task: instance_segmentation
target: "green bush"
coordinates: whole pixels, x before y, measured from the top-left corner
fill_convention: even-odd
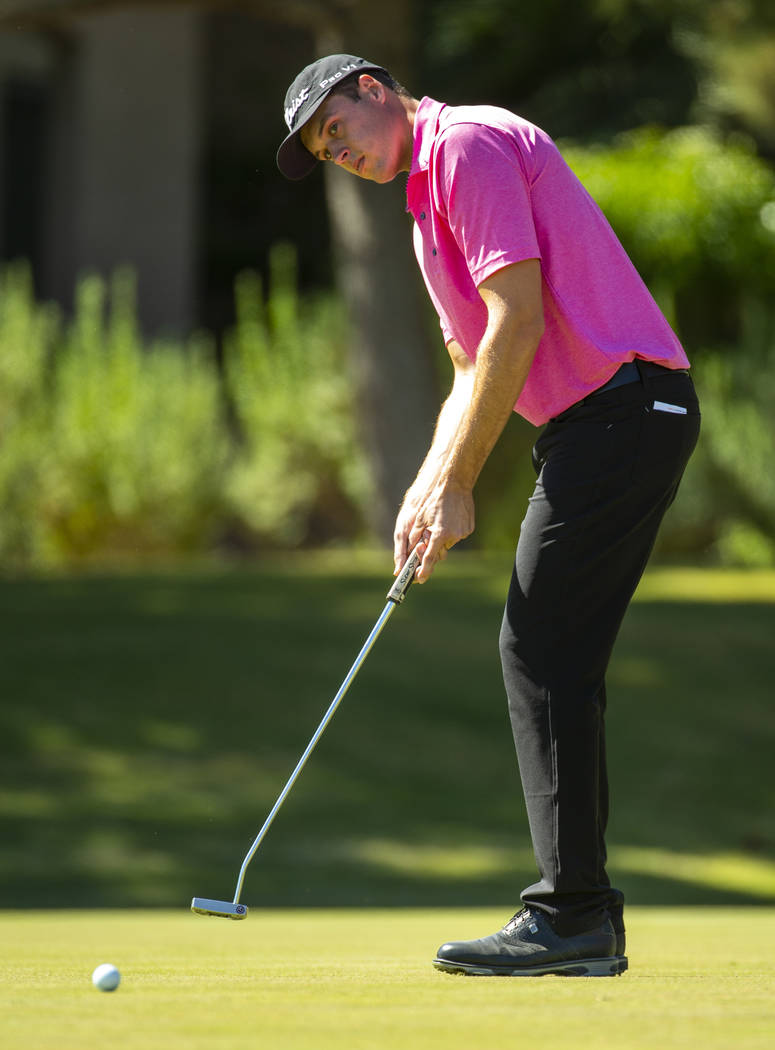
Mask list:
[[[134,552],[201,549],[211,540],[221,503],[221,477],[226,464],[226,435],[221,416],[218,376],[213,365],[213,347],[205,337],[192,338],[186,346],[158,343],[145,347],[135,325],[134,279],[129,272],[119,273],[114,278],[106,312],[104,283],[97,277],[86,278],[79,286],[74,321],[55,356],[41,510],[49,529],[50,556],[88,555],[102,550]]]
[[[49,413],[51,402],[50,370],[54,348],[60,336],[59,316],[52,306],[41,307],[35,304],[30,273],[27,265],[15,264],[0,276],[0,561],[5,562],[26,562],[34,559],[44,543],[45,527],[39,518],[39,498],[43,488],[43,460],[48,442]]]
[[[146,348],[136,331],[133,277],[127,272],[115,275],[107,309],[104,282],[92,276],[79,283],[74,321],[65,329],[51,307],[34,304],[28,272],[17,266],[4,277],[1,290],[0,357],[4,374],[0,450],[0,557],[6,563],[57,563],[82,556],[200,549],[211,537],[219,502],[220,476],[225,466],[225,431],[220,416],[220,391],[208,343],[194,339],[185,347],[158,345]]]
[[[271,290],[265,306],[259,276],[244,272],[236,284],[237,326],[224,341],[227,387],[234,409],[240,441],[227,484],[227,497],[235,517],[249,532],[289,547],[351,536],[362,527],[361,509],[369,491],[366,461],[356,439],[352,385],[345,366],[346,324],[342,305],[330,297],[301,300],[297,292],[294,250],[280,244],[273,252]]]
[[[145,343],[137,328],[133,276],[128,272],[117,272],[108,290],[101,279],[90,275],[79,283],[73,320],[66,325],[55,308],[35,303],[28,267],[15,265],[0,276],[0,566],[57,565],[83,559],[206,551],[235,536],[252,547],[281,543],[287,547],[357,533],[368,486],[365,465],[354,438],[350,386],[343,364],[344,324],[341,308],[331,298],[304,303],[296,297],[293,255],[282,248],[275,253],[272,288],[266,306],[256,279],[244,274],[237,282],[238,321],[224,348],[224,375],[217,364],[213,340],[201,334],[185,343]]]
[[[761,568],[775,564],[775,414],[775,341],[766,347],[747,346],[745,352],[731,353],[725,350],[704,353],[698,361],[695,378],[703,415],[701,440],[687,474],[681,495],[667,523],[679,537],[682,531],[692,545],[723,563]]]

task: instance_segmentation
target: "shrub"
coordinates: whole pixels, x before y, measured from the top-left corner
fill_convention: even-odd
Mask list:
[[[217,364],[213,339],[200,334],[182,343],[145,343],[137,327],[133,275],[118,271],[109,286],[93,275],[79,281],[73,320],[65,326],[55,308],[35,303],[28,267],[19,264],[0,275],[0,565],[54,565],[86,559],[205,551],[236,535],[242,544],[293,546],[357,534],[368,489],[366,465],[355,440],[350,382],[344,366],[344,319],[341,307],[331,298],[301,301],[297,294],[292,250],[280,247],[273,255],[272,285],[266,304],[256,277],[246,273],[236,281],[238,320],[224,347],[224,375]]]
[[[46,451],[51,400],[50,373],[52,355],[60,333],[58,312],[51,306],[40,307],[35,303],[29,266],[19,262],[0,274],[0,562],[24,562],[34,559],[44,543],[45,527],[39,516],[39,498],[42,488],[42,457]]]
[[[53,370],[48,440],[44,456],[45,491],[40,494],[41,513],[48,524],[49,556],[56,558],[92,554],[98,551],[188,551],[201,549],[212,537],[220,505],[221,477],[226,464],[226,434],[220,411],[220,392],[211,343],[206,337],[194,337],[184,346],[160,343],[145,346],[135,323],[134,278],[126,271],[115,275],[106,311],[104,282],[91,276],[79,284],[74,321],[56,355]]]
[[[750,337],[743,348],[732,354],[726,348],[700,354],[693,373],[702,410],[702,428],[699,445],[688,468],[679,498],[666,520],[661,550],[709,554],[721,563],[757,567],[775,564],[775,475],[772,468],[775,451],[775,340],[764,345]]]
[[[234,409],[240,441],[228,481],[227,496],[235,518],[251,533],[286,546],[350,537],[362,527],[361,509],[368,497],[368,474],[365,458],[356,439],[352,385],[345,366],[346,324],[343,306],[331,297],[300,300],[296,288],[295,257],[292,250],[282,244],[273,251],[270,295],[265,306],[259,277],[251,272],[242,274],[236,285],[237,324],[224,343],[227,386]]]
[[[65,332],[53,308],[34,304],[28,270],[17,266],[3,277],[0,320],[0,356],[3,392],[0,414],[0,557],[4,562],[52,564],[90,555],[200,549],[212,536],[226,451],[225,432],[220,416],[218,377],[212,365],[212,350],[205,339],[193,340],[185,347],[157,345],[146,349],[136,329],[133,278],[128,272],[116,274],[107,306],[104,282],[95,276],[86,278],[79,284],[74,320]]]

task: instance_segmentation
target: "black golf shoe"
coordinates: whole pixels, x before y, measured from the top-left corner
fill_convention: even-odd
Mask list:
[[[626,935],[623,915],[624,897],[623,893],[618,890],[612,890],[612,899],[609,905],[609,911],[616,938],[616,943],[615,954],[618,956],[624,956],[626,951]]]
[[[545,916],[539,911],[526,908],[516,914],[499,932],[477,940],[448,943],[441,945],[433,964],[436,968],[447,972],[471,975],[537,976],[551,974],[571,976],[615,976],[624,972],[629,964],[623,954],[616,955],[617,937],[610,919],[597,928],[569,937],[558,936]]]

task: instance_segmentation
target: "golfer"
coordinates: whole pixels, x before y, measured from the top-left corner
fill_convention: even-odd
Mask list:
[[[602,214],[542,130],[508,110],[487,106],[449,106],[428,97],[416,100],[382,68],[356,56],[332,54],[306,67],[285,96],[285,118],[289,131],[276,156],[279,169],[289,179],[301,179],[323,160],[358,176],[384,184],[407,172],[407,207],[414,219],[414,248],[454,369],[451,391],[441,409],[430,449],[399,510],[395,528],[395,565],[399,568],[418,542],[424,554],[416,578],[424,583],[451,547],[474,530],[474,484],[513,410],[542,429],[532,452],[537,481],[522,521],[500,638],[502,667],[539,879],[521,893],[523,907],[500,931],[477,940],[445,943],[433,963],[440,969],[473,974],[613,976],[627,969],[622,894],[611,886],[606,870],[607,783],[604,730],[606,670],[618,630],[697,439],[700,416],[685,353]],[[477,770],[461,770],[461,790]]]

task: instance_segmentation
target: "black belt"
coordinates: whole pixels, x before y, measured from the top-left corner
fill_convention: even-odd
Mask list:
[[[581,400],[577,402],[554,419],[563,418],[567,412],[584,404],[598,395],[628,384],[640,381],[644,378],[671,373],[678,374],[688,374],[687,369],[670,369],[654,362],[637,359],[630,362],[623,363],[608,381]]]
[[[640,373],[634,360],[621,365],[611,378],[605,384],[594,391],[587,398],[599,394],[633,382],[640,381]]]
[[[633,382],[639,381],[643,378],[673,372],[677,374],[688,374],[686,369],[670,369],[654,362],[637,359],[633,361],[624,363],[605,384],[586,397],[588,398]]]

